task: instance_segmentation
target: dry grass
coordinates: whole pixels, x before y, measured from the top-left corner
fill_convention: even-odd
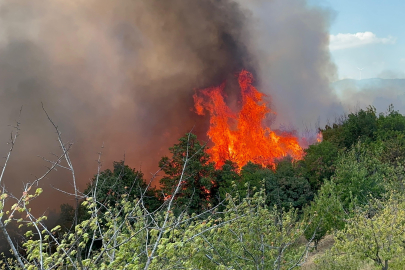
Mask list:
[[[314,269],[315,265],[314,260],[315,262],[315,259],[323,255],[327,250],[331,249],[334,243],[333,235],[328,235],[318,243],[318,249],[316,252],[315,250],[309,254],[307,261],[303,264],[301,269],[304,270],[309,270]],[[368,263],[365,263],[361,270],[371,270],[375,269],[372,264]]]
[[[301,269],[305,270],[309,270],[314,268],[315,264],[314,265],[314,260],[318,257],[322,255],[333,246],[334,242],[333,235],[328,235],[318,243],[318,250],[315,250],[310,253],[306,262],[303,264]]]

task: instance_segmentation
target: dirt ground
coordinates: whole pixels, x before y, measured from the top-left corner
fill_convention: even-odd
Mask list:
[[[301,269],[304,270],[310,270],[314,269],[315,266],[314,261],[317,257],[321,256],[328,250],[333,246],[334,242],[333,235],[328,235],[318,243],[318,249],[316,252],[315,250],[309,254],[307,259],[305,263],[303,264]],[[366,264],[360,269],[363,270],[370,270],[374,269],[371,264]]]
[[[314,260],[318,257],[324,254],[326,250],[330,249],[333,245],[334,244],[334,240],[332,235],[329,235],[327,236],[319,242],[318,246],[318,250],[316,252],[315,250],[308,255],[307,261],[303,264],[301,269],[305,270],[309,270],[314,268]]]

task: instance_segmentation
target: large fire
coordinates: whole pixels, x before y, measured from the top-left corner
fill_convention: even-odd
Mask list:
[[[275,160],[290,155],[293,159],[298,160],[303,157],[303,151],[298,142],[298,139],[290,133],[284,132],[277,134],[268,127],[264,126],[263,121],[268,113],[272,112],[268,107],[268,103],[263,99],[265,95],[252,86],[253,77],[250,72],[243,70],[238,77],[238,81],[241,91],[241,109],[238,113],[234,113],[227,105],[224,100],[224,92],[225,84],[215,87],[200,90],[193,96],[195,105],[196,112],[200,115],[204,115],[205,111],[208,111],[210,115],[210,127],[207,133],[214,145],[209,151],[212,159],[215,163],[217,168],[221,168],[225,161],[229,160],[234,162],[241,168],[250,161],[260,165],[274,167]]]

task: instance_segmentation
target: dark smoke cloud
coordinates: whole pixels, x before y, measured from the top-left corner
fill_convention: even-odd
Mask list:
[[[20,185],[45,170],[44,163],[37,155],[50,157],[49,153],[58,153],[56,136],[41,107],[41,101],[62,132],[65,139],[74,142],[72,156],[82,190],[96,169],[97,153],[104,142],[105,148],[104,163],[108,166],[114,160],[125,158],[134,167],[142,167],[147,173],[155,169],[159,159],[180,136],[194,127],[197,133],[203,134],[202,130],[206,128],[206,120],[196,116],[192,111],[192,94],[195,89],[217,84],[227,79],[234,80],[234,74],[243,68],[253,70],[254,57],[249,54],[244,42],[247,38],[245,29],[248,13],[244,13],[238,4],[229,0],[195,1],[178,0],[162,1],[155,0],[147,1],[120,0],[114,1],[62,1],[54,0],[35,2],[24,0],[17,0],[0,5],[2,31],[0,35],[0,70],[1,124],[5,127],[16,119],[22,105],[22,131],[4,183],[9,187],[14,185],[14,192],[20,191]],[[43,185],[53,184],[61,189],[72,190],[70,179],[61,173],[50,175]],[[55,207],[62,199],[54,193],[47,192],[42,201],[53,201],[51,207]],[[3,128],[1,134],[4,144],[8,138],[10,129]]]
[[[235,74],[244,67],[255,74],[259,88],[272,96],[274,109],[278,114],[279,123],[291,123],[296,126],[304,122],[313,122],[321,115],[334,113],[341,108],[334,103],[336,99],[329,87],[329,81],[335,77],[335,69],[330,60],[328,49],[328,28],[333,14],[329,11],[308,6],[304,0],[247,1],[215,0],[119,0],[111,1],[89,0],[46,0],[40,1],[17,0],[0,3],[0,124],[1,153],[5,153],[10,129],[6,127],[18,118],[19,110],[23,106],[21,120],[23,128],[4,183],[15,192],[21,191],[21,184],[44,172],[46,163],[36,156],[41,155],[49,158],[58,151],[56,136],[41,107],[41,101],[62,132],[64,139],[74,142],[72,157],[82,190],[97,168],[97,153],[104,143],[103,161],[106,169],[114,160],[125,158],[131,166],[143,169],[146,174],[155,169],[159,159],[180,136],[192,128],[201,136],[207,130],[207,119],[196,115],[191,109],[193,105],[192,95],[196,89],[218,84],[226,80],[228,97],[235,100],[239,91],[235,85]],[[47,188],[51,182],[60,189],[72,190],[71,179],[59,170],[42,183]],[[40,202],[55,209],[66,197],[48,189]]]

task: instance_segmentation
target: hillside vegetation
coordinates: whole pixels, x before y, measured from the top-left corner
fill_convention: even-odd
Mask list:
[[[383,114],[377,114],[375,108],[369,107],[341,118],[337,123],[322,129],[323,141],[308,147],[302,160],[294,161],[288,157],[278,160],[275,168],[249,163],[241,169],[229,161],[217,170],[207,154],[207,147],[191,133],[185,134],[170,150],[170,155],[159,160],[160,185],[155,189],[141,172],[129,167],[124,161],[114,162],[112,169],[97,172],[85,191],[74,190],[75,205],[63,204],[57,227],[48,227],[45,216],[36,218],[31,213],[29,202],[39,196],[45,196],[35,183],[28,184],[20,198],[12,197],[4,191],[0,194],[0,226],[3,236],[2,242],[10,244],[11,254],[3,258],[2,269],[295,269],[366,269],[405,269],[405,117],[391,107]],[[315,253],[325,236],[333,239],[331,247],[311,259],[311,264],[305,264],[311,254]],[[63,144],[58,130],[62,151],[59,160],[65,160],[75,182],[67,147]],[[25,236],[17,241],[9,238],[10,230],[16,226]],[[60,166],[58,160],[53,167]]]

